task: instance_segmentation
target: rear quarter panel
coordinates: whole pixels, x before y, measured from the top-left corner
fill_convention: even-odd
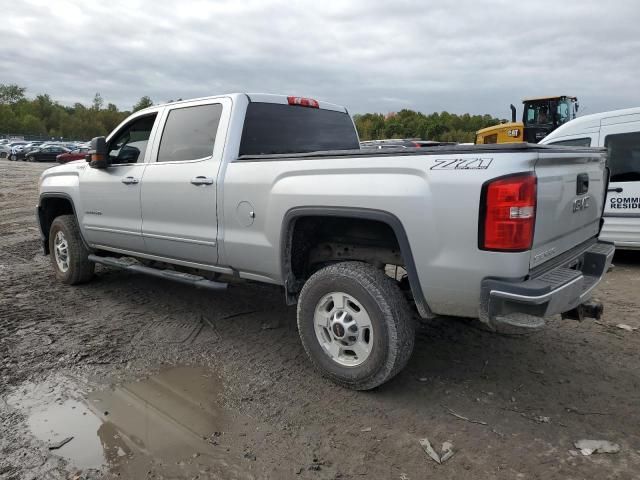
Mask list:
[[[407,235],[424,296],[434,313],[475,317],[478,313],[481,279],[487,276],[522,277],[528,272],[530,252],[502,253],[481,251],[478,247],[478,220],[481,185],[489,179],[516,172],[532,170],[537,156],[536,152],[504,153],[435,154],[406,156],[365,156],[247,161],[234,161],[227,166],[224,182],[223,216],[224,234],[220,247],[221,262],[242,272],[241,276],[282,284],[280,249],[283,218],[289,210],[298,207],[352,207],[378,210],[390,213],[400,220]],[[246,226],[241,202],[249,202],[255,213],[253,224]],[[476,168],[455,168],[465,164]]]

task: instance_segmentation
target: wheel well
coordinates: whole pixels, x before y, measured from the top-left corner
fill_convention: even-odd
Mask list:
[[[284,250],[283,263],[287,292],[295,297],[308,277],[327,264],[351,260],[363,261],[384,269],[386,265],[405,266],[398,239],[393,229],[385,222],[371,219],[336,216],[323,216],[309,215],[294,218],[288,230],[287,244]]]
[[[45,254],[49,254],[49,233],[52,223],[56,217],[69,214],[74,215],[74,210],[73,205],[69,199],[64,197],[44,197],[41,201],[38,211],[39,220],[44,240],[43,244],[44,246]]]

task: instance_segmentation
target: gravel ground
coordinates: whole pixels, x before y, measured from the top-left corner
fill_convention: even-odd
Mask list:
[[[419,327],[415,351],[407,368],[395,379],[373,392],[353,392],[338,387],[318,376],[309,365],[296,333],[295,309],[285,306],[280,288],[252,283],[232,284],[227,292],[212,292],[100,267],[93,282],[73,288],[55,282],[49,258],[42,255],[34,216],[38,174],[50,165],[0,161],[0,421],[0,478],[292,478],[471,479],[638,478],[640,469],[640,332],[620,329],[618,323],[640,328],[640,253],[616,253],[615,268],[595,293],[606,306],[601,322],[551,320],[545,330],[525,338],[494,335],[475,328],[473,322],[452,318],[437,319]],[[579,439],[604,439],[620,444],[620,453],[582,456],[572,444]],[[438,451],[442,442],[452,442],[455,455],[441,466],[426,455],[418,441],[426,436]],[[59,438],[74,436],[68,444],[55,450],[51,438]]]

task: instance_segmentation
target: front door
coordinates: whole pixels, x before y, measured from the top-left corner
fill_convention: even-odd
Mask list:
[[[51,146],[42,150],[43,155],[40,160],[50,162],[55,161],[57,156],[58,155],[66,152],[66,150],[60,147],[56,146]]]
[[[604,215],[605,221],[601,238],[613,241],[620,247],[640,247],[640,121],[619,124],[603,126],[601,130],[601,143],[608,148],[609,157],[610,181]]]
[[[133,119],[110,138],[107,145],[109,160],[109,167],[102,169],[86,167],[83,172],[80,184],[81,211],[79,215],[84,236],[89,244],[112,249],[139,252],[144,252],[144,243],[141,230],[140,184],[146,164],[145,160],[148,144],[156,118],[157,112]]]

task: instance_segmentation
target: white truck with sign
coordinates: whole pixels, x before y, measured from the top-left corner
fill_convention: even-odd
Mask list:
[[[299,334],[310,359],[324,375],[349,388],[369,389],[384,383],[404,367],[413,350],[415,314],[426,319],[442,314],[478,318],[490,327],[538,328],[546,315],[578,317],[600,315],[601,305],[588,302],[592,291],[606,272],[614,251],[613,245],[597,240],[607,184],[604,150],[557,148],[526,144],[360,150],[357,133],[348,112],[343,107],[306,98],[259,94],[232,94],[155,106],[132,114],[106,138],[94,138],[89,158],[46,170],[40,179],[38,214],[44,246],[58,280],[73,285],[91,280],[96,262],[213,289],[223,289],[225,276],[282,285],[286,302],[297,305]]]
[[[604,240],[614,242],[618,249],[640,249],[640,107],[626,109],[606,112],[584,116],[567,123],[552,133],[540,143],[549,145],[606,147],[609,152],[610,181],[604,215],[604,223],[600,238]]]

